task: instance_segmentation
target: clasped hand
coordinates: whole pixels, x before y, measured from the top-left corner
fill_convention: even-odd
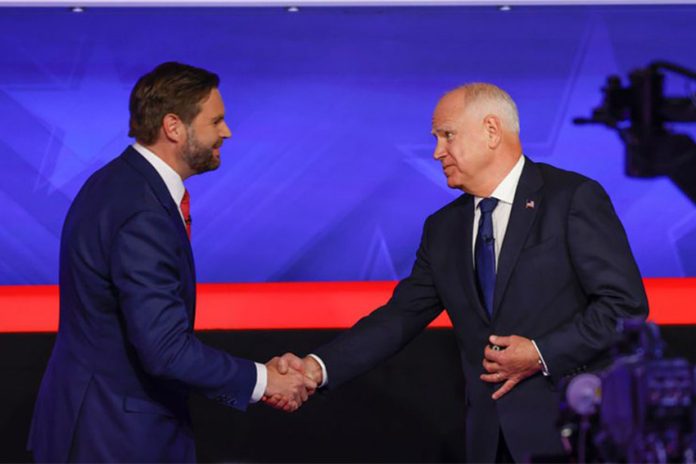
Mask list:
[[[309,356],[302,359],[291,353],[287,353],[280,357],[274,357],[266,364],[268,375],[267,386],[262,401],[272,407],[288,412],[295,411],[314,394],[322,379],[321,369],[317,362]]]
[[[499,383],[503,385],[493,393],[492,398],[497,400],[510,391],[521,381],[541,370],[537,351],[530,339],[518,335],[504,336],[491,335],[489,341],[496,349],[486,346],[484,352],[483,366],[486,372],[480,376],[481,380],[491,383]]]

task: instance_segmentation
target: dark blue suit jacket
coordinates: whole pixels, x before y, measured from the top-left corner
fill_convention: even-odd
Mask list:
[[[195,452],[187,404],[188,393],[192,390],[239,409],[246,408],[256,381],[256,369],[251,361],[236,358],[201,343],[193,333],[195,309],[195,274],[192,252],[180,214],[161,177],[141,155],[129,147],[124,153],[91,176],[75,199],[67,215],[62,234],[60,256],[60,324],[54,348],[40,388],[28,443],[37,461],[89,461],[128,462],[195,461]]]
[[[558,379],[607,364],[608,349],[615,339],[617,318],[647,315],[648,310],[644,288],[624,231],[607,195],[598,183],[578,174],[531,162],[527,158],[517,189],[506,234],[498,261],[492,321],[477,296],[472,253],[474,207],[473,197],[465,194],[427,218],[412,274],[399,283],[390,301],[329,344],[315,351],[326,364],[330,388],[349,380],[401,349],[445,308],[452,320],[460,351],[466,382],[466,452],[468,460],[475,462],[491,462],[495,460],[499,430],[503,431],[509,450],[518,462],[533,454],[556,454],[562,452],[559,434],[554,422],[559,405]],[[533,375],[496,402],[490,399],[495,387],[480,380],[484,348],[490,334],[505,335],[515,334],[534,339],[544,357],[552,376]]]

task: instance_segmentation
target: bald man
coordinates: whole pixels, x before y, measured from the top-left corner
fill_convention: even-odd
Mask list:
[[[400,282],[390,300],[336,339],[302,360],[286,354],[283,361],[302,367],[319,382],[332,389],[357,376],[399,351],[446,308],[454,327],[466,381],[466,457],[471,462],[520,462],[531,456],[563,454],[560,437],[555,422],[560,400],[559,380],[603,367],[610,361],[608,350],[615,340],[617,320],[627,317],[647,317],[648,307],[642,281],[623,228],[605,191],[598,183],[582,175],[532,161],[522,153],[517,105],[505,91],[491,84],[471,83],[449,92],[436,104],[431,129],[437,143],[433,157],[441,164],[449,187],[462,190],[462,195],[427,218],[411,275]]]

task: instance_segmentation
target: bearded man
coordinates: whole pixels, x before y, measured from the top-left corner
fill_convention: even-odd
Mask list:
[[[183,181],[193,175],[216,169],[220,164],[220,147],[232,135],[225,121],[225,112],[217,75],[202,69],[178,63],[164,63],[139,79],[130,97],[130,133],[136,142],[88,179],[69,209],[62,232],[60,252],[60,324],[55,344],[37,399],[28,445],[39,462],[195,462],[195,450],[187,401],[191,390],[241,410],[264,396],[280,395],[286,410],[297,409],[317,385],[296,372],[278,373],[276,357],[265,365],[232,356],[201,343],[194,335],[195,275],[191,244],[190,200]]]

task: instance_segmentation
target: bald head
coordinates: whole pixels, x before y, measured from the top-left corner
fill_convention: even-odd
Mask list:
[[[456,88],[448,92],[442,97],[441,102],[450,101],[455,104],[461,104],[461,108],[478,119],[482,119],[486,116],[490,114],[497,116],[501,121],[504,130],[511,132],[519,135],[520,129],[518,111],[515,103],[508,93],[493,84],[485,83],[469,83]]]
[[[444,95],[438,103],[433,114],[432,132],[437,142],[433,157],[441,162],[449,186],[479,196],[489,196],[520,158],[522,152],[519,136],[519,122],[516,105],[508,94],[494,85],[482,83],[471,83],[457,88]]]

